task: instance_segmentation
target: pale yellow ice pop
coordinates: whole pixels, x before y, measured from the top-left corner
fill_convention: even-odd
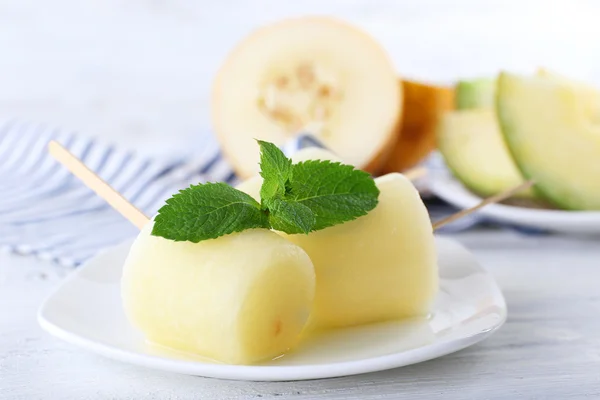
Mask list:
[[[153,223],[149,222],[135,240],[125,264],[122,280],[122,298],[125,311],[130,321],[141,330],[149,341],[178,350],[204,356],[227,364],[249,364],[281,355],[297,343],[311,311],[315,286],[314,270],[310,259],[302,249],[273,232],[265,229],[248,230],[197,243],[173,241],[150,235]]]

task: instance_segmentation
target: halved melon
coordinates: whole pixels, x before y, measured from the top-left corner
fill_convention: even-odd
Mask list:
[[[401,172],[414,166],[424,159],[436,146],[436,128],[440,117],[444,112],[453,109],[453,88],[429,85],[414,81],[400,80],[399,84],[401,85],[404,99],[401,111],[402,119],[400,127],[397,133],[398,139],[382,170],[383,173],[396,172]]]
[[[307,17],[283,21],[257,30],[240,43],[229,56],[217,75],[213,90],[212,105],[212,116],[214,127],[225,154],[239,176],[245,179],[258,173],[259,154],[255,150],[255,139],[265,140],[281,145],[301,131],[307,131],[315,135],[327,146],[347,162],[371,172],[380,169],[396,139],[395,134],[402,108],[402,95],[393,66],[384,50],[369,36],[355,27],[333,19],[322,17]]]
[[[600,210],[600,92],[567,80],[543,76],[526,77],[508,73],[501,73],[498,83],[497,104],[498,119],[509,149],[522,173],[528,178],[535,180],[535,188],[541,196],[563,208],[577,210]]]

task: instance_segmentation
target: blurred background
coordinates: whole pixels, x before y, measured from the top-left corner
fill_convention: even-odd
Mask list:
[[[501,68],[531,72],[536,66],[549,66],[562,73],[596,83],[600,82],[600,1],[584,1],[372,0],[305,0],[301,1],[247,0],[198,1],[186,0],[56,0],[49,2],[30,0],[1,0],[0,9],[0,117],[15,117],[78,131],[86,135],[99,136],[146,153],[190,151],[199,133],[211,130],[208,107],[212,79],[227,53],[239,40],[256,27],[289,16],[316,14],[337,16],[364,28],[381,42],[391,55],[399,74],[409,78],[438,83],[451,83],[455,78],[492,75]]]

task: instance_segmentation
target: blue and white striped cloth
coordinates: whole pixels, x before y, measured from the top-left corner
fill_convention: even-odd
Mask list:
[[[226,181],[233,184],[235,177],[227,163],[221,158],[218,145],[211,135],[205,135],[199,144],[195,160],[173,159],[169,160],[149,159],[98,141],[69,132],[60,131],[40,125],[15,121],[0,123],[0,249],[35,256],[67,266],[76,266],[102,249],[108,247],[136,234],[136,229],[51,157],[47,151],[47,144],[52,139],[59,141],[147,215],[153,215],[170,195],[180,189],[199,182],[210,181]]]

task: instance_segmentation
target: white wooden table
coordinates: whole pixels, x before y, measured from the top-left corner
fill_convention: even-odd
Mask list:
[[[255,1],[61,0],[42,2],[35,0],[7,0],[0,2],[0,116],[19,117],[75,129],[129,146],[141,145],[140,151],[152,153],[190,150],[197,132],[210,129],[208,103],[211,79],[226,53],[247,31],[263,23],[291,15],[328,14],[342,17],[367,29],[386,46],[399,72],[408,77],[446,83],[458,77],[494,74],[500,67],[529,71],[540,65],[600,83],[600,3],[592,1],[513,0],[509,1],[446,0],[352,0]],[[600,240],[559,237],[522,237],[512,233],[488,231],[457,235],[497,277],[508,301],[509,317],[505,326],[487,341],[461,352],[411,367],[353,377],[303,382],[261,383],[223,381],[163,373],[114,362],[80,350],[44,334],[36,324],[35,312],[43,299],[69,271],[29,258],[0,254],[0,399],[224,399],[279,398],[330,399],[431,399],[438,396],[450,399],[511,398],[600,398]]]
[[[371,374],[323,380],[279,383],[226,381],[164,373],[108,360],[62,342],[46,334],[37,326],[35,315],[40,302],[69,271],[30,259],[7,255],[0,256],[0,399],[250,399],[263,398],[335,399],[431,399],[442,395],[447,399],[543,399],[600,398],[600,240],[557,237],[523,237],[510,232],[485,231],[453,235],[475,252],[478,258],[497,278],[507,299],[509,311],[508,321],[498,332],[487,340],[466,350],[435,360],[412,366]]]

